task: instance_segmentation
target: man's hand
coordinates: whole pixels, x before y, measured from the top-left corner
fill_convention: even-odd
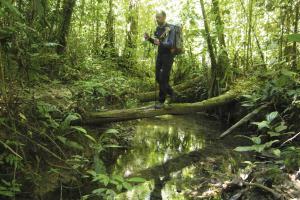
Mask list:
[[[148,40],[150,37],[148,33],[144,33],[144,36],[145,40]]]
[[[160,43],[159,39],[154,39],[154,44],[156,45],[160,45]]]

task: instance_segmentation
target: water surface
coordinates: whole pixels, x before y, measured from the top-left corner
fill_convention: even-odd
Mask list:
[[[178,200],[183,199],[199,199],[205,195],[213,196],[214,188],[221,187],[220,182],[222,178],[226,179],[227,175],[233,173],[240,158],[238,154],[232,151],[236,143],[231,137],[226,140],[218,140],[216,139],[222,132],[221,124],[217,121],[197,115],[185,116],[170,116],[168,115],[157,118],[146,119],[140,120],[136,126],[135,133],[132,142],[132,147],[119,157],[113,171],[114,174],[118,174],[124,176],[137,176],[145,178],[147,182],[137,185],[131,190],[118,196],[117,199],[139,200],[154,199]],[[212,188],[207,186],[213,184]]]

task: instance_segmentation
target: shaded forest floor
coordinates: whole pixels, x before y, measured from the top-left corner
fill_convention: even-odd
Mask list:
[[[17,152],[11,151],[6,156],[22,154],[22,159],[15,160],[13,166],[17,165],[16,177],[18,178],[18,184],[12,183],[16,190],[6,189],[13,193],[19,191],[33,191],[33,195],[19,193],[16,198],[25,199],[39,198],[50,199],[56,198],[60,191],[60,184],[66,185],[64,194],[69,196],[70,200],[82,196],[81,192],[88,193],[100,183],[95,184],[83,178],[87,173],[88,169],[106,169],[104,174],[109,174],[110,167],[113,166],[119,156],[131,148],[131,139],[134,133],[135,122],[127,122],[104,125],[100,127],[86,127],[72,126],[70,122],[86,112],[135,107],[140,105],[135,96],[139,93],[154,90],[153,74],[133,74],[96,63],[80,70],[69,69],[63,73],[59,80],[52,80],[45,78],[37,84],[21,87],[12,85],[13,90],[8,91],[9,100],[8,104],[10,121],[6,119],[1,122],[8,132],[1,132],[1,137],[10,141],[14,140],[20,142],[21,146],[15,145],[22,150]],[[270,199],[287,197],[292,198],[299,196],[300,183],[298,170],[300,153],[297,145],[298,137],[287,146],[281,147],[281,143],[291,137],[299,127],[295,124],[299,111],[297,101],[291,104],[290,100],[295,93],[298,95],[298,82],[294,78],[295,74],[283,70],[266,76],[256,76],[262,83],[262,89],[257,88],[237,102],[228,107],[224,106],[221,110],[211,111],[207,113],[228,125],[239,120],[245,114],[264,102],[274,102],[267,112],[277,111],[285,116],[279,119],[279,113],[272,121],[264,120],[266,113],[262,113],[254,119],[259,129],[248,123],[241,127],[250,140],[241,151],[251,151],[253,155],[252,159],[244,163],[242,168],[237,170],[236,174],[221,176],[217,180],[210,178],[219,172],[210,171],[211,165],[221,165],[215,161],[209,161],[203,166],[208,172],[207,176],[191,186],[191,191],[187,196],[191,199],[200,198],[218,198],[221,194],[224,199],[258,199]],[[279,144],[266,146],[266,142],[280,140]],[[67,187],[75,188],[80,185],[80,189],[75,192]],[[282,98],[288,90],[290,94],[286,99]],[[268,192],[262,185],[273,189]],[[259,128],[265,123],[269,123],[267,127]],[[6,168],[7,173],[14,168]],[[26,180],[19,177],[28,177],[32,177]],[[281,130],[277,129],[280,125],[284,126]],[[270,79],[276,75],[279,79]],[[99,153],[99,157],[95,157],[95,152]],[[248,185],[253,182],[260,185]],[[283,154],[278,156],[278,150]],[[262,138],[259,143],[257,137]],[[275,196],[280,193],[284,196]],[[274,93],[265,92],[270,90]]]

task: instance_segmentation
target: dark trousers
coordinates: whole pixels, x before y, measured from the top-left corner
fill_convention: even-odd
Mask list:
[[[174,55],[170,53],[163,54],[159,53],[157,56],[156,61],[156,81],[158,82],[159,86],[159,102],[163,103],[165,101],[167,94],[169,95],[173,95],[173,90],[169,84],[169,81],[171,69],[174,61]]]

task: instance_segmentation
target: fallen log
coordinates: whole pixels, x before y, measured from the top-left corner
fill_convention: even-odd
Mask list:
[[[231,90],[221,95],[200,102],[192,103],[180,103],[170,104],[161,109],[154,109],[153,107],[147,108],[137,108],[120,110],[116,110],[100,112],[94,112],[85,114],[85,115],[81,121],[73,121],[72,124],[79,124],[77,123],[94,125],[112,122],[116,122],[143,118],[147,118],[169,114],[175,115],[182,114],[187,114],[194,113],[206,110],[220,106],[228,103],[241,96],[240,92],[237,90]]]
[[[226,136],[232,132],[234,130],[242,125],[247,122],[260,112],[262,110],[268,106],[270,104],[265,104],[261,106],[260,107],[255,109],[255,110],[248,114],[232,126],[224,132],[221,134],[219,138],[222,138]]]
[[[185,93],[187,94],[191,94],[190,89],[193,88],[198,85],[202,83],[204,83],[203,78],[204,77],[198,77],[196,78],[195,78],[180,84],[174,86],[173,88],[176,92],[181,94],[181,96],[185,95]],[[157,99],[158,97],[158,91],[150,91],[152,92],[147,92],[139,94],[138,94],[137,98],[140,102],[144,102],[155,101],[155,95]],[[203,88],[206,89],[206,87],[207,86],[203,85]]]

